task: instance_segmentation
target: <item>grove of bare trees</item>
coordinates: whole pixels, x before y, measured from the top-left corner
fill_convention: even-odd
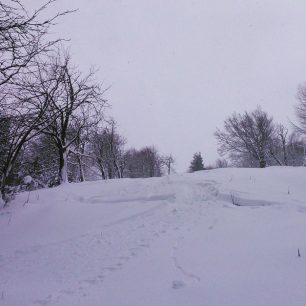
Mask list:
[[[0,193],[3,199],[5,196],[5,188],[10,175],[24,146],[29,140],[37,135],[46,126],[47,122],[42,122],[42,118],[47,110],[47,103],[42,104],[32,95],[23,95],[23,87],[25,79],[30,79],[38,75],[37,62],[42,58],[48,56],[52,49],[61,39],[48,40],[48,36],[49,29],[57,18],[63,16],[69,12],[61,12],[48,19],[41,19],[42,12],[46,10],[53,1],[48,2],[30,14],[25,8],[19,0],[0,1],[0,115],[0,120],[1,130],[0,141],[4,146],[1,158],[0,173],[1,177],[0,182]]]
[[[221,156],[227,156],[230,160],[232,166],[245,167],[259,167],[263,168],[267,165],[289,166],[287,165],[295,166],[302,165],[304,157],[304,145],[302,128],[298,128],[290,133],[288,128],[281,124],[276,124],[273,119],[259,107],[251,112],[247,112],[240,114],[235,113],[224,121],[224,126],[223,130],[218,129],[215,133],[219,146],[218,150]],[[219,161],[218,167],[222,167]],[[300,117],[301,115],[301,109],[299,108]]]
[[[0,197],[7,203],[11,192],[26,184],[34,188],[52,186],[68,182],[75,182],[98,178],[107,179],[129,177],[145,177],[160,176],[164,171],[170,173],[174,160],[172,156],[162,157],[154,147],[146,147],[140,150],[125,149],[126,140],[118,133],[115,121],[107,117],[106,109],[109,104],[104,97],[105,89],[98,80],[94,70],[84,73],[78,69],[61,39],[50,40],[48,35],[55,20],[60,19],[72,11],[60,12],[47,19],[42,17],[55,0],[50,0],[33,12],[28,12],[20,0],[0,1]]]

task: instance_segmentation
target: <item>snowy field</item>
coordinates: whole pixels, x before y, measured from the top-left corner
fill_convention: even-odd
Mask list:
[[[129,179],[71,184],[57,188],[21,194],[11,204],[9,208],[0,210],[0,305],[10,306],[27,305],[70,305],[191,306],[233,306],[266,305],[287,306],[306,305],[306,168],[274,167],[265,169],[223,169],[152,179]]]

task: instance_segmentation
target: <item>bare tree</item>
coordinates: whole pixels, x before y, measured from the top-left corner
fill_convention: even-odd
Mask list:
[[[295,166],[301,166],[301,165],[305,166],[305,156],[306,150],[305,141],[305,137],[296,132],[294,132],[289,135],[287,144],[288,160],[288,165]]]
[[[123,160],[124,150],[124,146],[126,142],[126,140],[116,132],[116,126],[114,121],[112,121],[110,125],[110,128],[108,140],[108,144],[113,164],[117,173],[118,177],[119,178],[123,178],[123,174],[124,164]]]
[[[276,131],[278,136],[280,140],[282,150],[283,158],[283,162],[286,167],[288,165],[288,161],[287,144],[288,134],[289,130],[281,124],[278,126]]]
[[[170,155],[166,156],[163,156],[162,159],[162,164],[165,165],[165,166],[167,170],[167,174],[170,175],[173,168],[173,164],[175,163],[175,160],[171,153]]]
[[[162,158],[159,154],[157,150],[154,146],[149,147],[145,147],[139,150],[131,149],[126,152],[125,157],[126,162],[125,173],[125,177],[137,178],[138,177],[158,177],[162,175]]]
[[[87,154],[87,148],[90,142],[90,134],[94,128],[99,122],[94,122],[91,124],[89,124],[85,127],[78,133],[73,128],[68,134],[78,134],[75,140],[71,145],[70,150],[71,156],[69,156],[68,163],[71,166],[75,166],[76,170],[75,177],[74,181],[78,181],[81,182],[85,181],[85,166],[88,166],[86,162],[87,158],[92,159],[92,157]]]
[[[150,146],[152,147],[146,147],[140,150],[139,153],[142,160],[143,177],[157,177],[162,175],[162,160],[157,150],[154,146]]]
[[[85,77],[72,65],[69,55],[59,52],[57,56],[46,69],[46,78],[41,73],[39,82],[38,91],[51,100],[46,114],[47,120],[50,116],[55,118],[51,122],[48,127],[43,129],[43,133],[51,136],[58,150],[59,158],[59,183],[64,183],[68,181],[67,173],[68,159],[68,155],[73,150],[73,146],[80,137],[82,131],[91,126],[96,125],[102,120],[103,116],[102,110],[106,104],[101,87],[94,79],[94,72],[90,71]],[[81,152],[73,152],[77,155]],[[49,84],[51,79],[52,86]],[[56,90],[53,89],[55,85]]]
[[[124,146],[126,142],[125,138],[120,135],[116,130],[116,125],[114,121],[115,120],[111,120],[109,126],[97,131],[93,134],[92,141],[92,151],[91,155],[95,158],[97,165],[101,173],[102,179],[123,178],[123,173],[125,165],[125,157]]]
[[[58,17],[66,14],[70,11],[61,12],[50,18],[40,19],[42,14],[54,0],[50,0],[30,14],[19,0],[7,0],[5,1],[0,1],[0,86],[10,81],[13,77],[21,72],[33,62],[37,56],[49,50],[60,39],[50,40],[46,40],[45,37],[50,28]]]
[[[9,0],[5,1],[0,1],[0,103],[0,115],[2,122],[6,121],[7,127],[6,132],[9,132],[8,141],[0,167],[0,193],[2,198],[5,198],[5,187],[9,176],[20,152],[25,143],[38,134],[45,125],[42,121],[43,115],[47,108],[47,100],[43,103],[27,93],[23,89],[24,79],[35,79],[36,69],[36,63],[40,55],[46,55],[50,50],[60,39],[52,40],[45,39],[50,27],[58,17],[67,14],[67,11],[57,14],[50,18],[41,19],[40,16],[54,0],[50,0],[31,14],[30,15],[19,0]]]
[[[294,125],[296,131],[301,135],[305,136],[306,134],[306,84],[304,84],[299,86],[298,91],[297,97],[298,101],[298,105],[296,107],[296,115],[299,121],[299,125]],[[304,154],[304,160],[303,165],[306,166],[306,145],[305,140],[303,144]]]
[[[306,134],[306,84],[304,85],[300,85],[298,89],[297,100],[298,98],[298,103],[295,108],[296,112],[296,115],[299,121],[299,125],[295,125],[296,130],[301,134]]]
[[[91,146],[92,146],[91,153],[95,158],[97,166],[101,173],[102,179],[105,180],[107,179],[107,161],[108,157],[107,152],[107,143],[105,138],[105,134],[97,131],[94,131],[96,132],[92,135]]]
[[[9,89],[1,102],[4,110],[2,114],[0,114],[1,119],[0,120],[6,124],[7,140],[6,138],[7,144],[0,171],[1,174],[0,189],[3,199],[5,195],[5,187],[9,176],[21,150],[26,143],[44,130],[50,123],[51,117],[46,121],[45,115],[50,102],[48,98],[37,94],[29,90],[28,86],[19,82],[19,86],[9,86]],[[27,78],[31,78],[33,75],[27,75]]]
[[[222,131],[218,129],[215,134],[219,144],[219,153],[223,155],[229,153],[247,155],[251,155],[254,159],[258,161],[259,167],[263,168],[266,166],[266,162],[268,151],[268,145],[274,133],[274,128],[273,119],[270,117],[263,111],[259,108],[250,113],[246,112],[243,114],[234,114],[224,121],[224,130]]]
[[[230,154],[229,152],[229,157],[231,166],[235,167],[250,168],[254,168],[258,167],[258,160],[254,158],[251,154],[247,153],[237,153],[231,152]]]
[[[280,124],[275,127],[275,132],[273,136],[271,137],[269,145],[269,154],[274,161],[275,161],[277,165],[282,166],[287,166],[288,164],[287,142],[288,140],[288,129],[281,124]]]
[[[220,158],[216,160],[215,164],[216,168],[227,168],[228,166],[228,161],[226,159],[222,159]]]

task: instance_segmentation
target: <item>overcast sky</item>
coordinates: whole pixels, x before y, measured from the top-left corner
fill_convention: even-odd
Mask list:
[[[58,0],[50,11],[79,8],[77,12],[61,19],[53,31],[59,36],[72,39],[67,43],[71,50],[74,61],[85,72],[93,65],[99,68],[98,77],[106,86],[112,86],[105,96],[113,106],[110,112],[118,123],[120,132],[128,139],[128,145],[138,148],[147,145],[155,145],[162,153],[174,155],[177,161],[177,170],[181,172],[187,170],[193,154],[201,150],[205,165],[214,162],[218,158],[216,141],[213,134],[217,127],[222,127],[223,120],[235,111],[253,110],[258,105],[271,114],[276,120],[289,125],[288,119],[294,120],[294,103],[298,84],[306,82],[306,0],[300,0],[253,0],[123,0]],[[45,1],[36,0],[24,0],[28,7],[38,6]]]

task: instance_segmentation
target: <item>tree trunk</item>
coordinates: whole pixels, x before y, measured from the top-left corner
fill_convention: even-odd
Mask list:
[[[60,156],[59,163],[59,183],[62,184],[67,183],[68,181],[68,176],[67,171],[68,173],[67,164],[67,149],[65,148],[60,148],[59,151],[59,158]]]
[[[116,160],[114,160],[114,165],[116,169],[118,176],[118,178],[122,178],[120,168]]]
[[[283,151],[284,165],[287,166],[288,166],[288,162],[287,153],[286,145],[283,141],[282,145],[283,147]]]
[[[7,179],[10,174],[20,152],[23,144],[25,142],[20,142],[16,147],[16,149],[12,151],[14,152],[9,153],[8,157],[7,157],[3,171],[0,182],[0,198],[2,198],[5,202],[5,188],[7,181]]]
[[[172,174],[171,173],[171,162],[168,162],[167,166],[168,170],[168,175]]]
[[[7,177],[8,176],[7,173],[9,172],[5,171],[4,172],[1,177],[0,186],[0,205],[4,207],[5,205],[5,189]],[[2,202],[3,199],[3,204]]]
[[[13,165],[13,161],[14,162],[16,158],[15,157],[12,161],[12,162],[8,162],[3,171],[2,176],[1,174],[0,187],[0,204],[2,204],[1,202],[1,198],[4,202],[3,207],[4,207],[6,203],[5,192],[5,188],[7,181],[7,179],[11,172]]]
[[[106,173],[102,160],[98,158],[98,165],[101,172],[102,179],[105,180],[106,180]]]
[[[124,165],[121,164],[120,167],[120,172],[121,178],[124,178]]]
[[[261,168],[265,168],[266,166],[266,161],[262,159],[260,160],[259,161],[259,167]]]
[[[78,155],[77,159],[78,157],[79,171],[79,181],[82,182],[85,180],[84,177],[84,171],[82,161],[82,157]]]
[[[108,172],[108,178],[111,179],[113,178],[112,171],[109,167]]]

